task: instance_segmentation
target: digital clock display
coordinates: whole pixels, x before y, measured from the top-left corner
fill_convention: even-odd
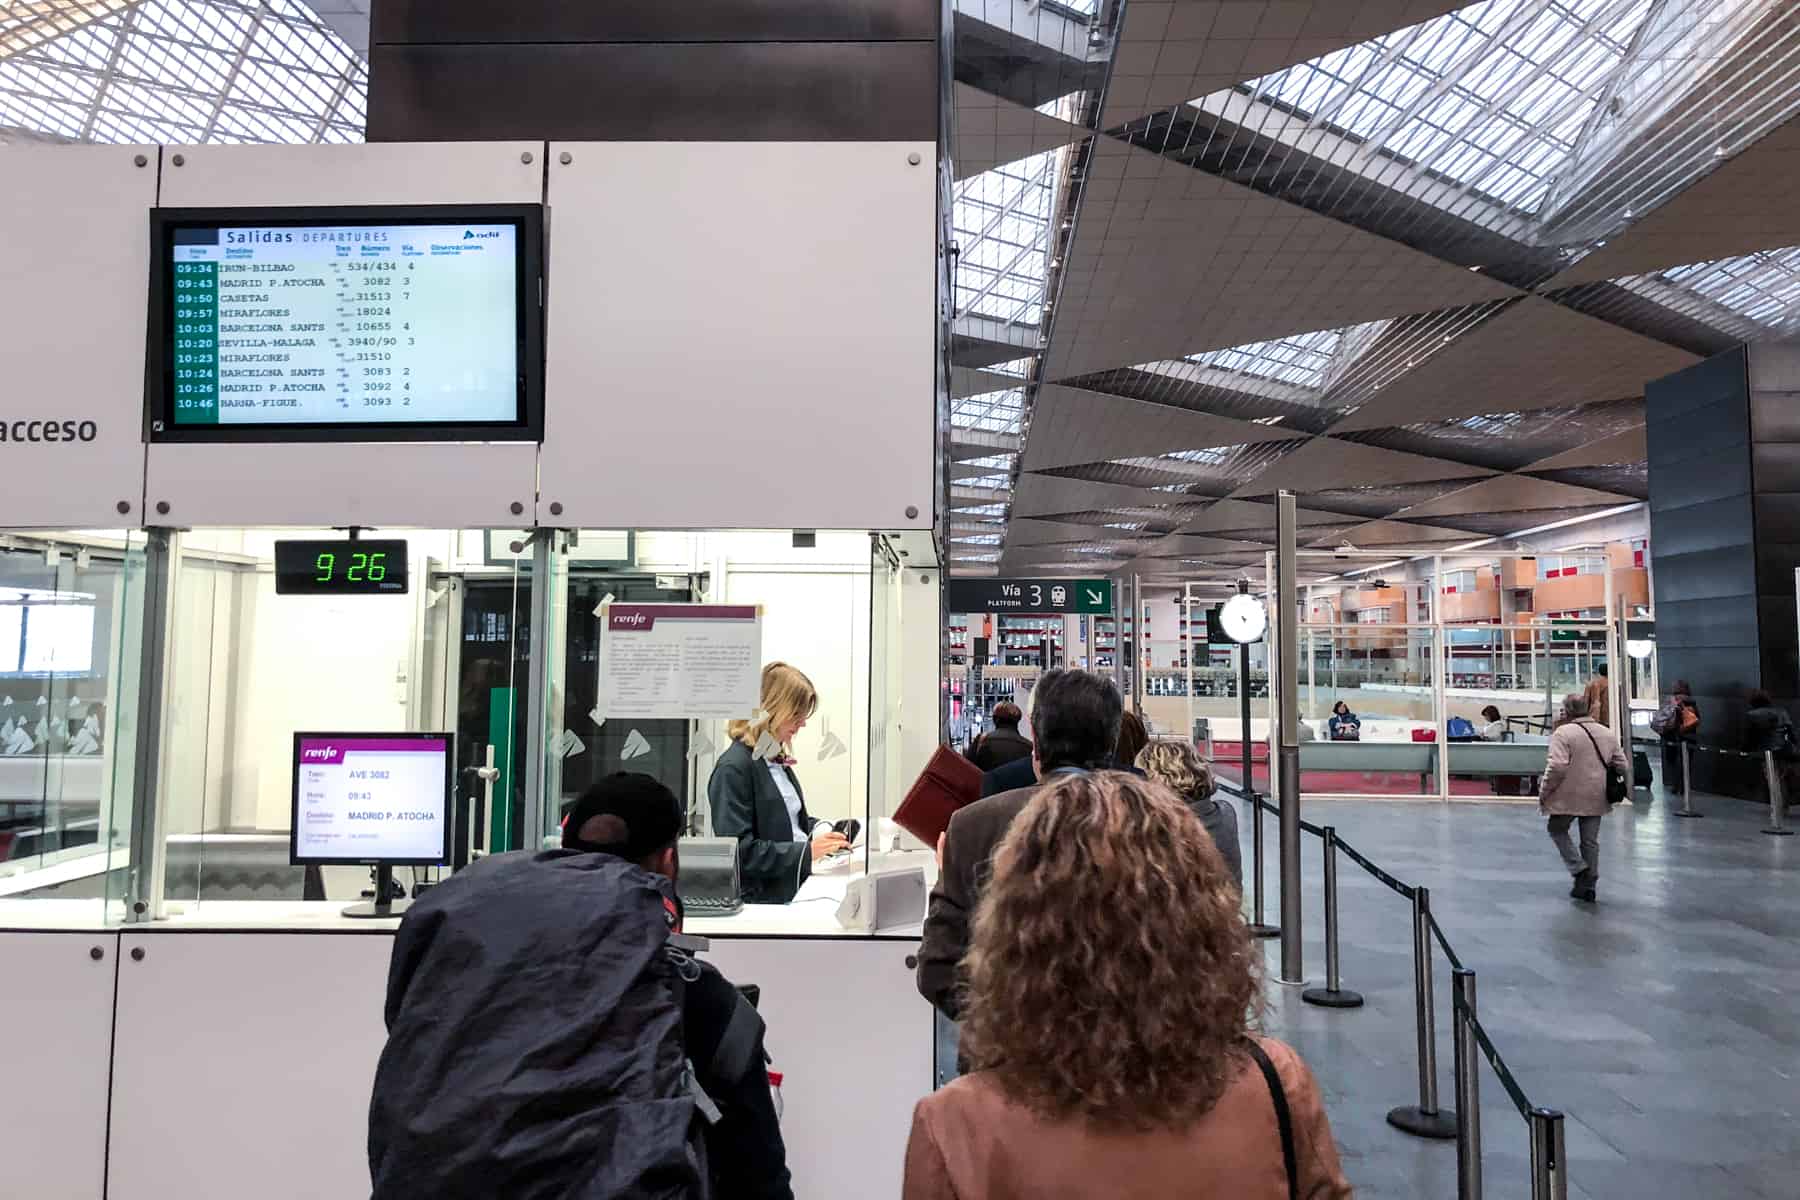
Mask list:
[[[276,594],[291,595],[402,595],[408,592],[407,543],[403,540],[310,540],[302,541],[278,541],[275,546]]]
[[[535,440],[541,427],[541,210],[530,206],[331,209],[157,210],[154,227],[155,366],[150,429],[152,440]]]

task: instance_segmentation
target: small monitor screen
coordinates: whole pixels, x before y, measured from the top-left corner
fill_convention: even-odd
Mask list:
[[[302,217],[289,210],[241,210],[233,213],[160,210],[156,227],[159,393],[152,398],[151,431],[156,440],[306,440],[310,432],[331,430],[336,439],[404,440],[451,437],[516,441],[535,436],[533,389],[538,295],[538,226],[527,213],[489,208],[461,210],[345,211]]]
[[[454,760],[452,733],[331,733],[303,732],[294,734],[292,860],[295,865],[361,864],[430,865],[445,863],[449,858]]]

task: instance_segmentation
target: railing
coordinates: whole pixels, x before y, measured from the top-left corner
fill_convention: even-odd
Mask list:
[[[1727,758],[1761,760],[1763,775],[1768,795],[1769,822],[1761,832],[1773,836],[1792,836],[1794,831],[1786,827],[1787,804],[1782,773],[1773,751],[1743,751],[1680,740],[1681,783],[1681,805],[1674,815],[1684,818],[1699,818],[1705,815],[1693,808],[1691,757],[1693,751],[1697,750]]]
[[[1532,1104],[1478,1019],[1475,971],[1466,968],[1431,911],[1429,888],[1404,883],[1341,839],[1334,828],[1300,820],[1300,828],[1322,841],[1326,984],[1303,992],[1301,999],[1316,1006],[1339,1009],[1361,1007],[1363,996],[1342,986],[1338,931],[1337,856],[1341,853],[1411,904],[1419,1082],[1418,1104],[1396,1107],[1387,1114],[1389,1125],[1416,1136],[1457,1142],[1457,1200],[1481,1200],[1482,1177],[1478,1055],[1487,1061],[1528,1128],[1533,1200],[1567,1200],[1568,1172],[1564,1144],[1564,1115],[1559,1111]],[[1453,1069],[1456,1109],[1444,1109],[1439,1105],[1433,957],[1434,940],[1453,970]],[[1254,804],[1257,824],[1263,808],[1278,813],[1277,807],[1247,787],[1243,792]]]

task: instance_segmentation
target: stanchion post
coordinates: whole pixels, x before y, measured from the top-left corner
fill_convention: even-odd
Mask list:
[[[1769,825],[1762,830],[1764,834],[1776,836],[1791,836],[1793,831],[1785,827],[1786,803],[1784,790],[1773,752],[1764,750],[1764,768],[1769,797]]]
[[[1479,1081],[1480,1062],[1473,1023],[1476,1017],[1476,972],[1456,967],[1452,975],[1454,997],[1453,1012],[1453,1062],[1458,1115],[1457,1144],[1458,1200],[1482,1200],[1482,1180]]]
[[[1326,826],[1322,829],[1326,986],[1322,988],[1308,988],[1302,994],[1302,1001],[1318,1006],[1332,1008],[1352,1008],[1362,1006],[1365,998],[1359,993],[1341,988],[1338,917],[1337,872],[1336,867],[1337,839],[1334,826]]]
[[[1704,816],[1692,808],[1691,795],[1691,770],[1689,742],[1682,738],[1678,743],[1680,751],[1681,777],[1681,805],[1675,815],[1684,818],[1698,818]]]
[[[1254,938],[1271,938],[1277,936],[1281,930],[1266,923],[1264,901],[1265,887],[1264,880],[1263,813],[1253,781],[1253,751],[1251,738],[1250,649],[1247,642],[1239,645],[1240,740],[1243,778],[1242,793],[1249,806],[1252,827],[1253,875],[1253,912],[1249,929]]]
[[[1419,1103],[1415,1106],[1402,1106],[1389,1111],[1386,1119],[1390,1125],[1416,1136],[1447,1141],[1457,1136],[1457,1114],[1453,1111],[1441,1111],[1438,1106],[1434,991],[1430,920],[1429,889],[1419,886],[1413,893],[1413,922],[1416,1014],[1419,1073]]]
[[[1530,1155],[1532,1179],[1532,1200],[1566,1200],[1568,1186],[1564,1136],[1564,1118],[1561,1112],[1539,1108],[1532,1110],[1528,1118],[1530,1129]]]
[[[1277,662],[1271,664],[1271,714],[1280,728],[1272,720],[1269,738],[1272,754],[1278,753],[1280,900],[1281,949],[1279,983],[1303,987],[1305,978],[1300,856],[1301,823],[1299,778],[1297,618],[1297,497],[1286,489],[1277,492],[1277,576],[1275,625]]]

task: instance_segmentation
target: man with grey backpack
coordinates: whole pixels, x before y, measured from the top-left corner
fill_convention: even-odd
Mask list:
[[[1593,720],[1585,697],[1571,693],[1562,702],[1562,720],[1551,735],[1547,765],[1540,791],[1540,809],[1548,818],[1548,831],[1573,879],[1571,898],[1592,903],[1597,897],[1600,825],[1611,806],[1629,796],[1631,764],[1613,731]],[[1579,823],[1579,852],[1570,839],[1570,826]]]

